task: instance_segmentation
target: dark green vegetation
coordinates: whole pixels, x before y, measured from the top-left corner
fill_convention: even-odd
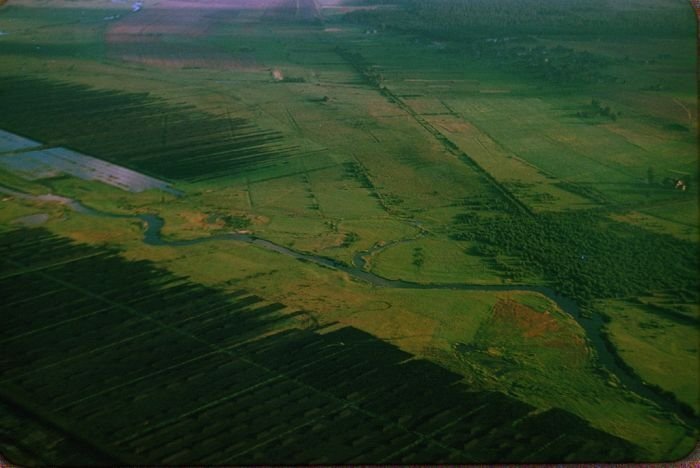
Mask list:
[[[699,319],[695,305],[700,301],[700,276],[698,269],[700,257],[697,243],[679,240],[669,235],[653,233],[632,225],[612,221],[593,212],[539,214],[534,216],[507,214],[485,216],[476,211],[455,216],[453,239],[473,241],[467,253],[487,257],[508,277],[515,281],[533,277],[544,277],[558,291],[575,300],[589,313],[601,314],[606,322],[620,319],[617,311],[611,311],[599,301],[611,299],[626,300],[636,305],[640,302],[634,298],[647,294],[671,298],[672,306],[646,306],[662,320],[676,323],[677,340],[673,340],[656,321],[644,321],[639,312],[640,322],[632,326],[640,328],[635,334],[644,336],[659,331],[662,336],[657,342],[667,341],[671,347],[688,352],[693,352],[695,344],[686,340],[688,335],[697,337]],[[680,400],[679,395],[668,391],[656,382],[650,385],[654,392],[673,402],[684,415],[694,418],[698,415],[697,399],[690,404]],[[638,373],[617,352],[614,341],[619,340],[625,343],[631,338],[605,332],[604,337],[606,346],[616,357],[618,364],[632,374]],[[619,334],[622,328],[616,323],[611,326]],[[676,358],[664,357],[675,365]],[[642,367],[645,374],[650,371]]]
[[[594,429],[579,418],[559,408],[541,412],[504,394],[471,390],[458,382],[460,377],[426,361],[418,359],[351,326],[330,331],[292,328],[263,337],[265,332],[294,318],[283,306],[240,291],[228,295],[188,282],[146,262],[126,262],[113,250],[71,243],[42,229],[3,232],[0,242],[3,309],[1,396],[41,438],[54,438],[55,448],[35,454],[42,463],[296,463],[385,462],[406,463],[443,462],[544,461],[630,460],[637,451],[631,444]],[[11,426],[19,423],[8,415],[3,421]],[[67,447],[82,453],[73,456]]]
[[[562,293],[584,304],[592,299],[630,297],[654,291],[676,295],[684,302],[697,302],[700,279],[697,268],[699,257],[697,244],[679,240],[667,235],[655,234],[627,224],[613,222],[592,213],[580,213],[573,214],[542,214],[535,216],[506,215],[486,217],[473,214],[456,216],[453,237],[460,240],[475,240],[480,243],[472,249],[475,253],[492,257],[503,255],[514,256],[522,260],[518,265],[510,265],[504,273],[517,281],[528,275],[545,276]]]
[[[687,21],[688,6],[684,9],[678,4],[666,4],[661,11],[654,0],[637,0],[632,2],[632,8],[626,8],[626,2],[611,3],[605,0],[501,0],[497,2],[481,0],[359,0],[352,3],[370,5],[399,5],[403,8],[380,10],[358,11],[345,16],[350,21],[366,22],[407,32],[428,33],[441,39],[458,40],[506,35],[511,36],[519,34],[581,36],[599,36],[622,35],[643,36],[652,35],[684,37],[694,34],[693,25]]]
[[[95,90],[79,85],[18,77],[5,77],[0,79],[0,98],[2,105],[0,116],[0,127],[19,134],[32,137],[50,146],[63,146],[156,176],[192,181],[240,174],[252,168],[278,163],[280,159],[294,155],[296,148],[285,145],[279,132],[261,130],[248,120],[227,115],[215,117],[196,111],[192,106],[172,104],[145,94]]]
[[[231,215],[221,215],[214,213],[215,214],[210,214],[207,220],[210,223],[222,223],[225,228],[230,229],[242,229],[246,228],[250,226],[251,222],[247,217]]]
[[[622,114],[618,111],[618,112],[613,111],[609,106],[604,106],[597,100],[593,99],[591,102],[591,106],[585,110],[577,112],[575,116],[582,118],[588,118],[603,117],[608,118],[614,121]],[[650,172],[648,178],[649,183],[651,184],[654,182],[653,173],[654,172]],[[689,129],[685,128],[686,132]]]

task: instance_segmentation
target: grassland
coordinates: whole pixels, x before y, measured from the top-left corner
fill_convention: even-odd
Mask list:
[[[697,411],[700,404],[698,400],[698,380],[694,378],[697,370],[687,364],[698,360],[697,319],[649,303],[632,303],[621,301],[611,301],[605,304],[604,309],[611,319],[608,329],[609,337],[623,360],[639,372],[646,381],[674,394],[678,399]]]
[[[419,282],[427,277],[433,278],[434,281],[448,283],[452,282],[457,283],[464,282],[468,279],[472,283],[497,284],[502,278],[496,262],[491,262],[479,255],[465,255],[465,251],[471,250],[468,242],[450,242],[428,239],[421,239],[416,241],[403,243],[380,252],[373,257],[372,261],[373,271],[385,277]]]
[[[449,0],[433,11],[423,2],[368,2],[345,9],[321,0],[320,18],[312,4],[232,8],[224,2],[144,2],[144,10],[130,14],[126,3],[52,1],[52,7],[22,0],[0,7],[0,128],[54,146],[63,146],[171,182],[184,196],[155,191],[133,193],[63,175],[34,182],[0,169],[1,186],[37,195],[50,192],[79,200],[90,208],[122,215],[150,213],[162,217],[165,240],[197,239],[241,229],[290,248],[352,264],[357,254],[366,251],[365,268],[379,275],[421,283],[549,285],[610,320],[605,331],[620,360],[636,374],[697,412],[697,348],[678,344],[697,340],[698,179],[695,44],[691,11],[649,0],[635,6],[589,1],[564,10],[556,0],[527,0],[526,16],[503,23],[507,11],[476,0],[464,16],[465,1]],[[84,340],[66,338],[69,327],[46,319],[46,330],[27,330],[24,358],[7,368],[35,379],[2,390],[16,396],[33,389],[20,406],[33,410],[37,433],[63,447],[41,459],[21,438],[6,444],[27,460],[68,460],[73,446],[86,460],[148,461],[156,463],[233,462],[335,462],[528,461],[519,447],[528,446],[533,460],[567,461],[567,453],[580,460],[667,460],[687,453],[698,435],[675,415],[629,391],[600,365],[580,325],[537,293],[435,290],[396,290],[369,286],[344,274],[237,242],[217,241],[180,247],[143,244],[143,223],[135,219],[85,216],[60,205],[3,196],[0,226],[14,229],[25,216],[45,213],[46,231],[77,242],[116,277],[114,304],[130,300],[124,272],[145,275],[145,283],[184,282],[182,293],[152,286],[153,298],[167,290],[193,320],[171,318],[187,335],[157,326],[142,312],[122,323],[108,314]],[[178,346],[215,347],[216,364],[190,366],[122,394],[111,387],[107,370],[89,391],[78,389],[91,375],[79,358],[62,371],[31,367],[35,357],[48,365],[54,357],[28,351],[41,335],[69,355],[102,334],[105,340],[127,340],[138,355],[177,361]],[[225,364],[232,349],[271,372],[292,376],[262,385],[264,397],[229,405],[194,389],[219,375],[229,388],[244,369]],[[241,289],[261,298],[261,304],[286,304],[279,318],[243,337],[255,311],[206,314],[206,297],[236,309]],[[246,416],[210,425],[207,431],[233,430],[254,449],[247,451],[207,432],[201,440],[178,439],[186,426],[199,427],[239,412]],[[147,372],[125,346],[98,362],[134,373]],[[189,418],[186,402],[176,411],[150,402],[161,391],[179,403],[195,397],[203,412]],[[440,415],[422,443],[410,437],[428,410]],[[61,395],[35,383],[36,379],[73,381],[76,389]],[[39,254],[27,258],[27,269],[70,276],[70,271],[47,267]],[[100,420],[116,417],[100,434],[85,434],[80,419]],[[515,419],[488,399],[528,415],[513,432],[505,428]],[[440,384],[430,391],[415,375],[425,366]],[[106,434],[133,426],[139,417],[138,437],[109,438]],[[330,437],[328,427],[367,427],[365,432]],[[135,327],[142,326],[159,346],[145,351]],[[288,435],[279,437],[259,427],[266,414],[276,414],[272,428]],[[3,421],[16,425],[23,418],[7,403]],[[552,420],[571,421],[572,430],[561,435]],[[4,278],[0,286],[11,291],[36,287],[12,283]],[[380,452],[368,452],[368,438],[377,436]],[[91,300],[65,305],[89,312]],[[60,241],[37,229],[48,246]],[[283,419],[313,421],[285,427]],[[331,383],[323,376],[348,371]],[[77,260],[86,278],[92,267]],[[326,358],[324,345],[339,348]],[[440,409],[425,399],[447,402]],[[167,306],[157,318],[169,321]],[[233,335],[217,335],[212,325]],[[673,188],[679,178],[687,190]],[[458,379],[460,391],[447,389]]]

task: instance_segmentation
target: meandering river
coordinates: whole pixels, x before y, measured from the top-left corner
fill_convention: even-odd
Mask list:
[[[676,414],[692,426],[697,423],[698,418],[686,414],[676,401],[656,391],[635,374],[620,366],[615,355],[608,347],[603,331],[604,322],[600,315],[584,316],[575,301],[559,294],[549,287],[537,285],[518,285],[496,284],[491,285],[460,283],[418,283],[401,280],[388,279],[366,270],[364,258],[374,252],[366,251],[357,253],[353,260],[354,265],[349,265],[321,256],[297,251],[253,235],[236,233],[219,234],[190,240],[166,240],[161,235],[165,220],[154,214],[119,214],[102,211],[87,207],[77,200],[55,195],[32,195],[0,186],[0,192],[19,198],[39,201],[60,203],[79,213],[99,217],[134,219],[140,219],[145,225],[143,240],[147,245],[178,247],[218,241],[244,242],[286,256],[343,272],[354,278],[358,279],[377,287],[403,289],[420,289],[513,292],[529,291],[541,294],[557,304],[559,308],[574,318],[583,329],[591,346],[596,352],[599,364],[615,376],[624,387],[654,402],[663,408]],[[376,247],[375,251],[386,247]]]

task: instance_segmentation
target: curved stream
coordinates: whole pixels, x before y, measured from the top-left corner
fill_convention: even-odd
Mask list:
[[[366,256],[394,245],[411,239],[400,240],[355,254],[352,266],[322,256],[299,252],[253,235],[234,233],[222,234],[188,240],[164,240],[161,235],[165,220],[154,214],[118,214],[101,211],[90,208],[73,199],[52,195],[36,196],[16,191],[0,186],[0,192],[12,195],[18,198],[57,202],[67,206],[77,212],[93,216],[141,220],[145,225],[143,241],[149,245],[178,247],[225,240],[243,242],[303,261],[312,263],[346,273],[350,276],[379,287],[406,289],[458,290],[475,291],[528,291],[540,293],[558,305],[560,309],[567,313],[578,322],[585,332],[589,342],[597,354],[599,363],[611,373],[628,389],[656,403],[661,407],[674,413],[693,427],[697,424],[697,417],[688,415],[678,402],[659,393],[646,384],[640,377],[619,365],[618,360],[608,347],[602,330],[604,323],[601,315],[584,316],[575,301],[559,294],[549,287],[530,285],[486,285],[462,283],[419,283],[384,278],[364,269]],[[418,225],[421,230],[419,237],[425,233]]]

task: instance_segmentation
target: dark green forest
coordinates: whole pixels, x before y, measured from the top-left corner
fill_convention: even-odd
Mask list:
[[[521,259],[518,264],[509,263],[500,265],[512,279],[519,280],[527,275],[544,276],[562,293],[584,304],[599,298],[628,297],[655,291],[669,292],[688,302],[697,302],[700,283],[698,272],[698,245],[690,242],[681,241],[668,235],[656,234],[627,224],[611,221],[593,212],[569,214],[556,213],[540,214],[535,217],[517,213],[492,217],[470,214],[458,215],[455,219],[452,236],[456,240],[478,241],[471,253],[497,258],[504,255]]]
[[[356,4],[375,5],[403,5],[400,9],[384,9],[356,11],[345,16],[349,21],[366,22],[382,27],[414,33],[424,33],[436,38],[456,40],[528,34],[541,35],[619,36],[624,35],[686,37],[693,33],[692,10],[689,2],[680,1],[670,2],[662,9],[658,8],[658,2],[647,0],[621,1],[599,0],[371,0],[359,0]],[[600,15],[602,9],[614,12],[612,14]],[[650,9],[656,10],[650,15]]]

